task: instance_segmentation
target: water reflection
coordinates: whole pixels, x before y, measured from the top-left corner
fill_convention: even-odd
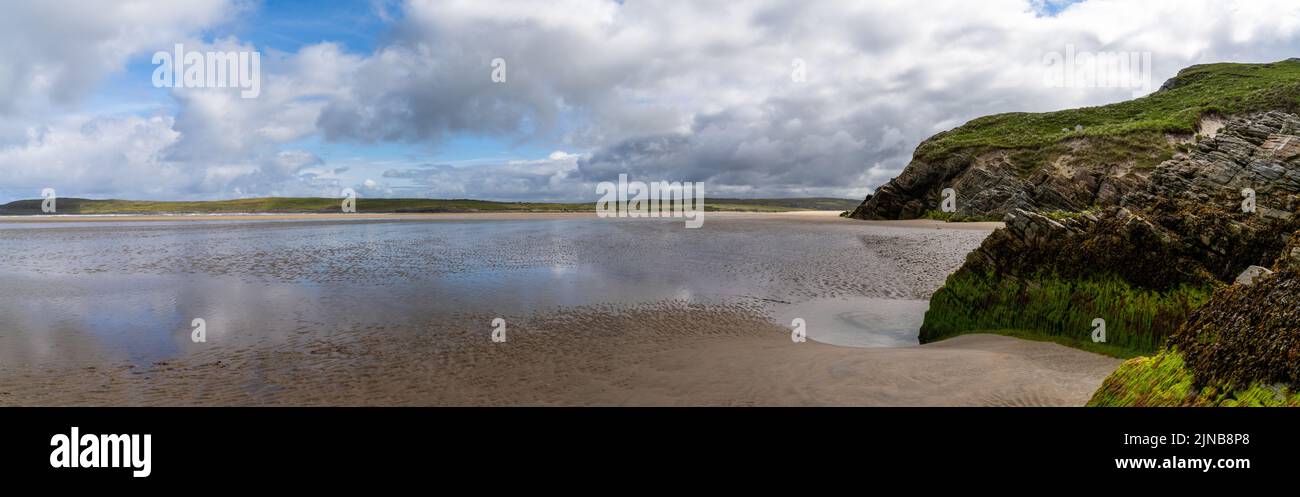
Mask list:
[[[602,304],[633,304],[669,299],[696,301],[747,299],[768,302],[808,303],[797,312],[835,317],[815,329],[841,329],[813,339],[848,345],[894,345],[915,342],[915,328],[925,307],[914,302],[930,292],[897,286],[897,269],[863,251],[862,225],[740,219],[711,220],[702,230],[688,230],[673,220],[541,219],[465,221],[246,221],[0,225],[0,360],[33,365],[86,361],[104,354],[138,363],[155,362],[202,347],[190,342],[190,322],[197,317],[207,320],[208,342],[240,347],[286,340],[301,334],[336,333],[374,324],[420,326],[465,314],[520,315],[562,307]],[[855,301],[880,308],[881,312],[852,314]],[[788,324],[782,313],[791,311],[774,303],[773,315]]]

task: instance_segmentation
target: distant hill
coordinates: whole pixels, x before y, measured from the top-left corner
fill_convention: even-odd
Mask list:
[[[103,199],[59,198],[56,205],[58,214],[222,214],[247,213],[335,213],[341,210],[341,199],[312,197],[297,198],[283,197],[241,199],[209,201],[146,201]],[[596,203],[503,202],[465,199],[359,198],[356,205],[358,213],[458,213],[481,212],[585,212],[594,211]],[[806,210],[827,210],[842,211],[851,210],[860,202],[852,199],[828,198],[777,198],[761,199],[705,198],[705,211],[751,211],[772,212]],[[0,215],[41,215],[41,199],[27,199],[0,205]]]

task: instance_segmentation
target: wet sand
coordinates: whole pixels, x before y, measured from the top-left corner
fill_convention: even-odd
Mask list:
[[[8,376],[0,401],[6,404],[85,405],[624,405],[651,406],[696,405],[998,406],[1081,406],[1120,361],[1054,344],[985,334],[968,335],[921,346],[896,348],[848,348],[812,342],[793,343],[788,330],[767,322],[751,308],[698,306],[671,301],[632,309],[585,309],[549,315],[533,320],[511,321],[504,344],[490,341],[490,320],[484,315],[481,330],[359,330],[322,340],[300,338],[275,346],[211,352],[140,368],[123,365]]]
[[[897,301],[914,310],[997,223],[865,222],[802,212],[779,214],[709,213],[703,230],[683,230],[678,222],[573,225],[591,214],[507,214],[504,225],[478,221],[494,214],[414,214],[373,221],[284,219],[277,223],[186,223],[146,226],[16,228],[0,238],[0,265],[11,290],[0,301],[0,405],[1082,405],[1120,361],[1056,345],[991,335],[971,335],[920,346],[859,348],[822,344],[812,318],[807,343],[790,341],[789,313],[865,305],[852,315],[866,333],[881,325],[870,317],[891,314]],[[188,343],[189,318],[209,316],[209,342]],[[493,343],[490,336],[496,316],[507,320],[506,343]],[[426,217],[461,222],[465,224],[428,223]]]

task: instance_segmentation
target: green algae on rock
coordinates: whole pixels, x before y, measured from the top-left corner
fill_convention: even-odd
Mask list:
[[[1221,385],[1196,386],[1192,372],[1185,363],[1181,353],[1171,350],[1165,350],[1153,356],[1130,359],[1104,380],[1102,385],[1086,405],[1093,407],[1300,407],[1300,391],[1286,385],[1276,384],[1253,383],[1243,388],[1235,389]]]
[[[966,272],[953,275],[933,296],[920,331],[920,342],[927,343],[964,333],[1000,329],[1032,332],[1047,338],[1063,338],[1067,344],[1091,341],[1094,319],[1105,315],[1106,345],[1114,349],[1109,355],[1129,356],[1154,352],[1187,316],[1209,298],[1210,288],[1191,285],[1184,285],[1163,291],[1146,289],[1133,285],[1116,276],[1082,279],[1063,278],[1055,275],[1045,275],[1029,278],[997,278],[990,275]]]

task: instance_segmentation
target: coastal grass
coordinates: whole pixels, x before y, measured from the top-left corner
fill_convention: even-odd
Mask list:
[[[1093,351],[1119,357],[1154,353],[1168,335],[1187,319],[1189,314],[1208,300],[1213,289],[1186,284],[1163,291],[1138,288],[1114,275],[1087,279],[1067,279],[1052,275],[1023,279],[960,271],[949,278],[943,287],[933,295],[920,332],[920,338],[923,343],[957,335],[985,330],[1019,330],[1014,333],[1037,336],[1073,346],[1092,342],[1094,318],[1105,320],[1105,346],[1092,346]]]
[[[945,221],[946,222],[978,222],[1001,221],[1002,216],[986,215],[966,215],[955,212],[945,212],[941,210],[933,209],[928,211],[921,216],[924,219]]]
[[[1086,405],[1092,407],[1157,407],[1190,406],[1257,407],[1300,406],[1300,393],[1282,385],[1267,385],[1256,383],[1243,387],[1221,384],[1197,387],[1192,372],[1185,363],[1181,353],[1173,349],[1165,349],[1150,357],[1140,357],[1128,360],[1107,378]]]
[[[58,198],[57,208],[59,214],[215,214],[262,213],[325,213],[340,212],[342,199],[336,198],[302,197],[267,197],[209,201],[147,201],[104,199]],[[556,202],[503,202],[466,199],[370,198],[359,198],[356,203],[357,213],[461,213],[484,212],[594,212],[595,202],[572,203]],[[831,198],[783,198],[759,199],[705,198],[705,211],[729,211],[772,212],[814,210],[837,210],[852,209],[860,200]],[[20,215],[41,214],[41,199],[18,200],[0,206],[0,215]]]
[[[1079,218],[1088,215],[1096,215],[1099,213],[1094,209],[1088,209],[1090,210],[1078,211],[1066,211],[1062,210],[1040,211],[1038,213],[1057,221],[1062,221]]]
[[[1170,152],[1169,145],[1163,137],[1166,133],[1188,135],[1195,133],[1200,118],[1207,115],[1232,115],[1267,110],[1295,110],[1300,107],[1300,60],[1290,59],[1280,62],[1261,64],[1226,63],[1198,65],[1184,69],[1171,81],[1168,88],[1137,99],[1107,105],[1041,113],[1004,113],[977,118],[959,127],[935,136],[917,148],[916,158],[929,161],[955,154],[975,154],[992,149],[1022,149],[1016,153],[1048,155],[1044,149],[1073,139],[1105,139],[1091,141],[1092,154],[1108,160],[1132,158],[1134,150],[1142,151],[1139,167],[1158,164],[1161,156]],[[1027,160],[1020,164],[1035,164],[1039,161]]]

